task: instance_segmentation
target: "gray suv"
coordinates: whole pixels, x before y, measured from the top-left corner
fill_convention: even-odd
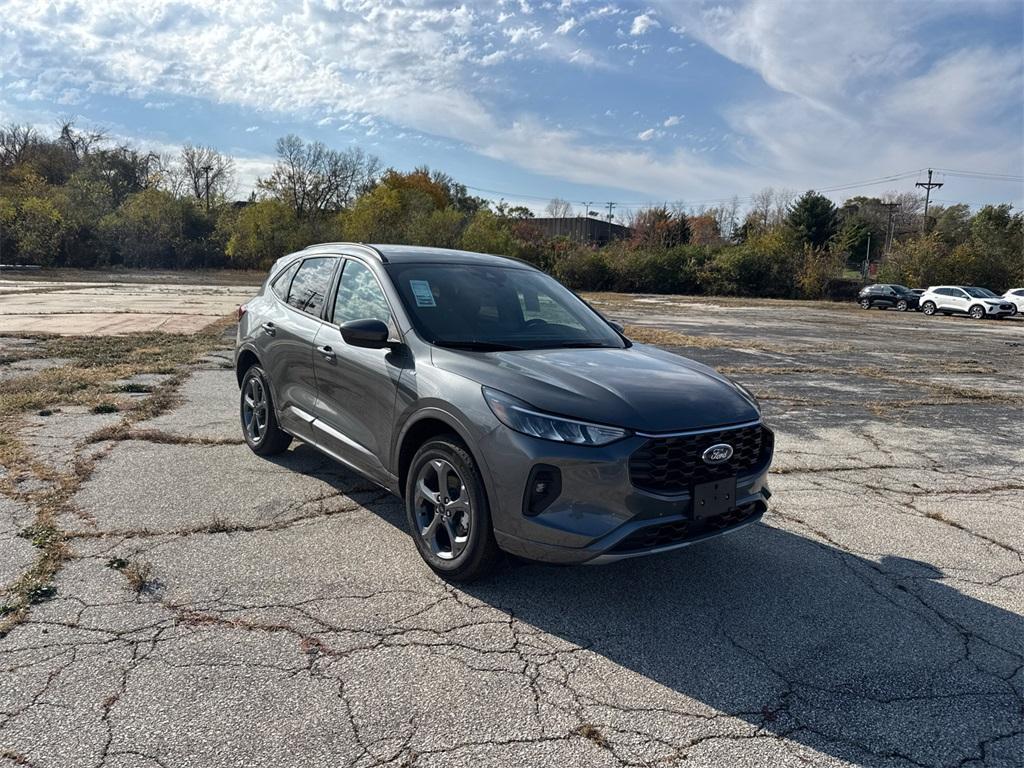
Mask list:
[[[743,387],[700,363],[627,339],[620,328],[545,273],[514,259],[454,250],[407,246],[334,243],[313,246],[277,261],[258,295],[239,309],[236,360],[242,430],[250,449],[263,456],[280,453],[297,437],[403,498],[413,539],[424,560],[446,579],[472,579],[492,568],[503,551],[529,559],[561,563],[597,563],[670,550],[753,523],[764,514],[769,496],[767,476],[773,452],[773,433],[762,423],[757,400]]]

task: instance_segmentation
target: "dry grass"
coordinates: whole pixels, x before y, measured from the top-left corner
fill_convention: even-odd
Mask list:
[[[153,577],[153,568],[150,562],[144,561],[130,561],[121,571],[125,577],[131,590],[138,594],[152,589],[155,583]]]
[[[595,725],[588,723],[584,723],[575,728],[573,733],[586,739],[602,747],[608,748],[608,741],[604,735]]]
[[[27,533],[40,551],[35,563],[7,592],[0,604],[0,638],[25,618],[31,605],[55,596],[54,579],[64,561],[70,556],[67,537],[56,525],[59,514],[75,511],[71,499],[90,474],[102,452],[87,459],[78,459],[70,469],[59,472],[37,461],[17,437],[23,415],[31,411],[53,413],[62,406],[83,405],[100,412],[110,412],[112,405],[125,414],[111,436],[131,433],[133,423],[160,414],[177,403],[176,391],[184,377],[187,364],[219,345],[230,320],[224,319],[191,336],[159,333],[131,334],[119,337],[38,337],[39,343],[32,348],[30,357],[58,357],[71,359],[66,365],[0,381],[0,493],[33,506],[37,517]],[[142,373],[169,373],[173,375],[144,400],[111,403],[112,382]],[[145,589],[152,579],[147,564],[127,564],[123,570],[136,591]]]
[[[777,347],[753,340],[738,340],[725,338],[718,336],[685,334],[680,332],[659,327],[633,324],[625,327],[625,335],[631,340],[642,343],[669,346],[679,346],[704,349],[721,348],[739,348],[756,349],[770,351],[781,351]]]

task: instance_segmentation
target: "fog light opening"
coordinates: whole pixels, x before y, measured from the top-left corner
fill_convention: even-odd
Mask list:
[[[549,465],[539,464],[532,469],[526,485],[526,491],[524,497],[524,516],[535,516],[547,509],[550,505],[561,494],[561,474],[559,468]]]

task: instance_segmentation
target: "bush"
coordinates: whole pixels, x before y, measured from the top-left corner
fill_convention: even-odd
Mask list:
[[[783,229],[754,236],[742,245],[719,252],[714,259],[707,262],[701,274],[701,281],[706,291],[713,293],[780,298],[791,298],[797,295],[797,254],[802,253],[802,247],[793,241],[792,234]]]
[[[17,243],[18,256],[23,262],[45,266],[51,266],[57,263],[58,250],[63,235],[65,224],[58,210],[49,200],[37,197],[31,197],[24,200],[17,211],[12,228],[12,234]]]
[[[615,278],[615,274],[603,252],[587,249],[573,252],[559,258],[554,265],[552,271],[555,278],[574,289],[598,291],[608,290],[612,288]]]
[[[693,263],[691,250],[684,247],[643,251],[627,251],[614,256],[609,260],[614,276],[613,291],[671,294],[700,292],[700,286]]]
[[[823,293],[825,298],[835,301],[850,300],[857,298],[863,285],[861,280],[845,278],[833,278],[826,283]]]
[[[266,268],[283,255],[302,247],[302,235],[299,224],[291,207],[276,199],[268,199],[247,205],[235,215],[225,214],[218,224],[218,229],[227,237],[226,254],[229,266],[236,268],[253,269]]]

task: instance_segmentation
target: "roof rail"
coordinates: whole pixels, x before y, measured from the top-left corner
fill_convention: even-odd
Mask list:
[[[326,242],[307,245],[303,250],[308,250],[328,246],[338,246],[355,247],[363,249],[373,256],[377,258],[383,263],[387,263],[388,259],[380,250],[370,245],[364,243],[350,242]]]

